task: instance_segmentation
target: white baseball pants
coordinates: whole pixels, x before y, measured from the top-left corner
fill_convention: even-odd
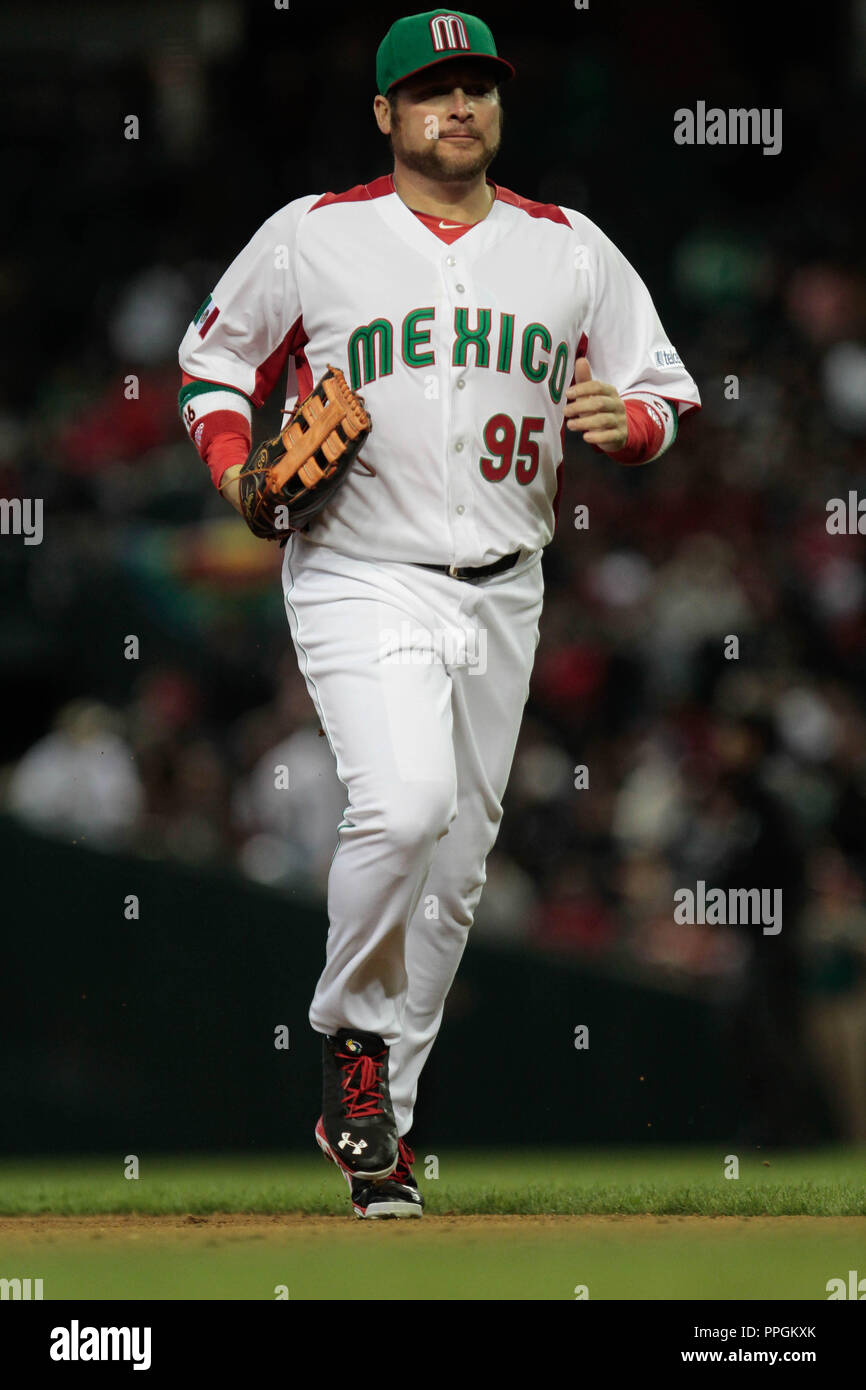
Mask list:
[[[325,964],[308,1014],[314,1031],[331,1034],[343,1026],[379,1033],[390,1047],[389,1081],[399,1135],[409,1133],[420,1073],[432,1047],[485,880],[485,862],[497,834],[536,648],[543,595],[541,551],[523,556],[513,570],[474,585],[406,563],[360,560],[311,542],[296,532],[285,547],[283,586],[290,629],[300,666],[349,798],[328,881],[329,928]]]

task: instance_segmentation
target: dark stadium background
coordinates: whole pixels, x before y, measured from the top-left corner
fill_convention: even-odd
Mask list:
[[[451,1143],[697,1140],[754,1145],[866,1140],[866,579],[863,537],[827,534],[827,501],[866,487],[866,296],[863,199],[866,2],[808,6],[592,2],[586,11],[565,3],[480,8],[519,76],[504,88],[505,138],[490,176],[524,195],[580,208],[614,239],[648,284],[667,330],[701,389],[704,407],[659,465],[625,471],[569,438],[559,531],[545,558],[547,601],[532,692],[484,903],[424,1083],[417,1129]],[[391,166],[372,119],[375,46],[404,7],[176,1],[162,4],[6,4],[0,26],[2,169],[0,496],[44,498],[43,544],[1,535],[3,708],[0,789],[4,921],[0,1119],[6,1152],[185,1146],[307,1146],[316,1109],[318,1052],[305,1015],[324,947],[323,886],[337,823],[316,726],[293,662],[273,551],[250,538],[214,491],[177,418],[177,347],[188,321],[229,261],[270,213],[296,196],[368,182]],[[696,882],[783,890],[784,930],[675,925],[673,891]],[[709,106],[783,108],[783,151],[675,145],[673,112],[702,100]],[[275,806],[265,774],[285,749],[301,770],[294,798]],[[280,388],[255,423],[260,438],[277,418]],[[274,1052],[273,1031],[290,1026],[290,1052]],[[569,524],[578,503],[589,506],[589,530]],[[740,635],[739,660],[724,659],[724,637]],[[573,789],[575,765],[589,766],[589,790]],[[590,1026],[589,1050],[574,1049],[577,1025]],[[139,139],[124,139],[126,116],[139,117]],[[129,634],[141,642],[137,661],[123,657]],[[139,378],[139,400],[124,398],[129,375]]]

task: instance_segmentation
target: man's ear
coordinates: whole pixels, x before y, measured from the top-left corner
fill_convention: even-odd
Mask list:
[[[374,114],[379,129],[382,134],[387,135],[391,134],[391,103],[387,97],[378,93],[374,99]]]

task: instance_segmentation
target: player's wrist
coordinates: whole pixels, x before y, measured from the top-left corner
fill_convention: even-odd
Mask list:
[[[626,398],[625,405],[628,421],[628,436],[626,444],[619,450],[610,454],[612,460],[629,465],[638,465],[653,461],[664,453],[673,441],[676,433],[676,410],[668,402],[652,395]]]
[[[239,480],[243,464],[232,464],[224,471],[218,483],[218,491],[241,513],[240,485]]]

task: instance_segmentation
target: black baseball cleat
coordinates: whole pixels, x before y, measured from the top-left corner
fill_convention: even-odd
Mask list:
[[[388,1084],[389,1049],[380,1036],[372,1033],[343,1028],[333,1036],[323,1036],[323,1112],[316,1126],[315,1137],[324,1154],[338,1165],[350,1178],[357,1177],[368,1181],[386,1178],[392,1174],[399,1158],[397,1133]]]
[[[348,1179],[350,1188],[354,1213],[360,1219],[387,1219],[416,1218],[422,1216],[424,1203],[413,1175],[414,1153],[401,1137],[399,1141],[399,1155],[397,1165],[390,1177],[375,1182],[360,1178]]]

